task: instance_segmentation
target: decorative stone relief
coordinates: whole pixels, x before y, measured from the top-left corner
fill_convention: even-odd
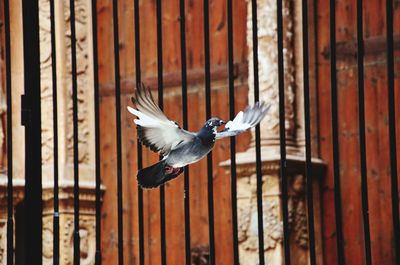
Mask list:
[[[276,245],[281,243],[283,239],[283,228],[282,223],[278,217],[279,211],[278,202],[274,201],[266,201],[264,208],[264,219],[263,217],[264,225],[264,250],[275,249]]]
[[[246,176],[240,175],[238,179],[238,234],[240,255],[242,262],[250,262],[245,264],[256,264],[258,261],[258,221],[256,188],[256,176],[254,173],[250,176]],[[283,231],[283,224],[281,214],[282,210],[281,205],[281,184],[279,179],[279,175],[263,175],[263,221],[264,243],[264,251],[266,256],[272,264],[281,264],[279,258],[282,253]],[[289,198],[288,202],[289,214],[289,220],[290,242],[291,248],[296,247],[299,249],[296,255],[301,255],[301,260],[307,257],[308,245],[308,224],[306,208],[305,179],[304,175],[300,174],[296,174],[288,177]],[[304,264],[300,260],[298,264]]]
[[[80,263],[83,265],[90,265],[95,264],[95,220],[93,216],[81,215],[80,218]],[[73,233],[74,229],[74,221],[73,214],[69,213],[60,218],[60,229],[61,227],[60,238],[61,243],[60,250],[61,264],[68,265],[73,265],[73,245],[74,237]],[[53,241],[52,216],[48,216],[44,218],[43,237],[43,264],[52,264],[53,254]]]
[[[278,73],[277,28],[276,4],[276,0],[263,0],[257,1],[258,17],[258,58],[259,76],[260,100],[267,102],[271,105],[270,111],[261,123],[261,129],[264,133],[266,142],[272,144],[276,144],[279,137],[279,106]],[[289,0],[283,0],[283,38],[284,48],[283,52],[284,60],[285,110],[285,124],[286,132],[289,144],[295,140],[295,133],[296,129],[295,120],[295,81],[293,37],[293,17]],[[249,73],[248,77],[249,87],[249,101],[254,103],[254,92],[253,88],[254,82],[253,55],[251,3],[248,0],[247,37],[247,42],[249,54],[248,58],[249,66]]]
[[[51,38],[50,15],[50,5],[49,0],[39,0],[39,25],[40,47],[40,66],[41,88],[41,96],[42,112],[41,116],[42,122],[42,163],[46,164],[51,162],[53,157],[53,136],[52,93],[52,62],[51,57],[52,53],[51,48]]]
[[[95,221],[94,216],[80,216],[80,232],[79,230],[80,237],[80,260],[82,265],[90,265],[95,264]],[[74,238],[73,231],[74,221],[73,216],[70,215],[63,220],[63,230],[64,232],[62,242],[63,260],[65,265],[73,265],[73,244]]]
[[[60,174],[60,179],[71,179],[70,170],[63,169],[73,162],[73,143],[72,98],[71,53],[71,44],[69,22],[69,0],[55,2],[55,13],[57,61],[57,71],[58,111],[59,156],[60,172],[66,172],[66,175]],[[86,0],[75,1],[76,25],[77,76],[78,80],[78,124],[79,154],[80,172],[83,165],[89,165],[94,162],[93,153],[89,151],[94,148],[94,137],[91,132],[90,126],[93,121],[93,110],[92,105],[93,96],[90,92],[92,77],[89,58],[91,50],[87,37],[91,32],[91,28],[88,24],[88,10],[90,1]],[[49,0],[39,0],[40,51],[41,85],[42,123],[42,162],[44,166],[43,173],[44,182],[52,181],[53,173],[52,167],[54,154],[53,109],[53,101],[52,59],[50,13],[50,5]],[[81,173],[81,180],[94,180],[91,170],[87,170]]]
[[[85,265],[95,264],[95,226],[94,139],[93,75],[91,38],[92,32],[91,23],[91,0],[75,0],[75,15],[76,43],[71,43],[70,14],[69,0],[63,0],[55,2],[55,11],[57,74],[58,126],[59,144],[59,159],[60,187],[59,191],[60,205],[60,264],[68,265],[73,263],[73,235],[74,229],[73,206],[73,184],[72,180],[73,148],[72,72],[71,51],[72,44],[76,47],[78,101],[78,136],[80,184],[80,256],[80,264]],[[53,258],[53,187],[53,161],[54,153],[53,148],[54,134],[53,130],[52,75],[52,60],[50,16],[50,7],[49,0],[39,0],[39,6],[41,77],[42,121],[43,183],[43,264],[52,264]]]
[[[91,78],[89,68],[89,49],[88,36],[90,32],[90,27],[88,24],[88,5],[89,1],[83,0],[77,0],[75,3],[75,8],[76,44],[77,73],[78,95],[78,119],[79,157],[79,163],[85,164],[89,164],[89,151],[90,131],[89,120],[93,120],[88,109],[91,105],[89,102],[90,97],[88,93],[91,92],[87,88],[90,84]],[[67,106],[68,120],[72,122],[67,122],[67,161],[72,164],[73,160],[73,150],[72,103],[72,78],[67,79],[68,97]],[[71,55],[71,39],[69,6],[68,1],[64,0],[64,14],[66,33],[65,31],[66,51],[67,55],[66,67],[70,76],[72,76]]]
[[[263,207],[264,217],[263,215],[264,235],[264,251],[268,250],[273,249],[282,242],[283,238],[283,232],[282,223],[279,218],[279,207],[277,202],[268,200],[264,203]],[[254,202],[248,211],[248,216],[240,223],[239,221],[239,242],[243,243],[243,249],[249,250],[258,251],[258,216],[256,207],[252,207],[256,202],[254,199]]]
[[[6,263],[6,224],[5,220],[0,220],[0,265],[5,265]]]
[[[303,175],[297,175],[293,177],[292,182],[290,187],[292,194],[289,198],[289,202],[288,206],[289,210],[289,223],[291,231],[294,233],[294,237],[297,244],[301,247],[307,249],[308,247],[308,235],[307,218],[305,202],[305,179]]]
[[[239,197],[238,212],[238,239],[244,249],[256,251],[258,250],[258,223],[257,204],[255,184],[256,174],[249,177],[243,177],[238,180],[238,184],[242,189],[244,187],[243,182],[247,182],[247,189],[249,193]],[[278,198],[268,197],[267,198],[264,193],[263,207],[264,243],[264,250],[274,249],[283,239],[283,234],[282,225],[279,217],[280,213],[279,201]]]
[[[258,264],[258,216],[257,209],[256,184],[256,176],[254,173],[250,176],[241,176],[238,180],[238,219],[239,247],[241,264]],[[264,251],[269,263],[275,264],[279,264],[279,258],[277,259],[283,238],[283,231],[281,219],[281,212],[279,190],[279,179],[275,176],[266,174],[263,178],[263,182],[268,184],[263,187],[269,186],[267,189],[263,188],[263,215]],[[240,192],[241,188],[244,191]]]
[[[87,187],[82,187],[80,194],[80,215],[79,219],[80,227],[79,233],[80,237],[80,264],[85,265],[91,265],[95,264],[95,247],[96,242],[95,225],[95,194],[94,189]],[[60,202],[60,264],[65,265],[73,265],[73,260],[74,225],[73,197],[72,193],[73,189],[69,188],[60,188]],[[52,189],[44,189],[43,198],[44,203],[43,214],[43,264],[48,265],[53,264],[53,203],[52,205],[53,197]]]
[[[89,54],[91,48],[89,44],[88,36],[91,32],[91,28],[88,22],[89,17],[88,15],[89,1],[85,0],[75,0],[76,32],[76,48],[77,70],[78,93],[79,161],[82,164],[89,164],[90,158],[91,138],[90,121],[94,120],[91,116],[92,110],[90,109],[92,96],[88,87],[91,87],[92,78],[90,65]],[[53,107],[52,102],[52,75],[50,11],[49,0],[39,0],[39,7],[40,40],[41,80],[42,114],[42,158],[43,164],[47,164],[51,163],[53,156],[53,120],[52,111]],[[59,94],[65,89],[67,93],[64,93],[67,107],[66,123],[67,151],[67,163],[73,163],[73,157],[72,92],[71,42],[70,20],[69,7],[69,1],[65,0],[59,3],[64,11],[59,15],[63,16],[62,20],[65,36],[57,36],[56,42],[66,42],[56,44],[64,50],[58,50],[57,53],[64,53],[65,63],[61,68],[65,69],[57,69]],[[67,76],[66,80],[59,79],[62,74],[64,70]],[[56,21],[60,22],[60,18],[56,17]],[[66,115],[59,114],[63,119]]]
[[[42,233],[43,241],[42,245],[43,257],[43,264],[45,265],[54,263],[53,262],[53,217],[51,215],[43,217],[43,226]]]

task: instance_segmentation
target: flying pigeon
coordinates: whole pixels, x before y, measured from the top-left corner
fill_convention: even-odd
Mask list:
[[[137,176],[137,181],[142,188],[155,188],[175,178],[183,172],[185,166],[197,162],[207,155],[212,149],[216,140],[226,137],[235,136],[257,125],[265,116],[270,106],[263,103],[257,103],[252,107],[248,106],[244,111],[240,111],[232,121],[225,122],[220,119],[215,117],[208,120],[198,132],[190,132],[181,128],[176,122],[169,120],[155,102],[150,90],[142,84],[138,86],[135,93],[135,97],[131,98],[134,105],[136,105],[136,110],[128,105],[128,111],[138,118],[133,120],[137,127],[138,137],[141,143],[155,152],[161,153],[162,159],[157,163],[146,168],[139,170]],[[225,123],[225,128],[218,132],[217,128]]]

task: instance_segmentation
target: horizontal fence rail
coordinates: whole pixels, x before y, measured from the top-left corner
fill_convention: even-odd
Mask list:
[[[110,3],[110,26],[112,34],[112,93],[115,128],[109,125],[110,119],[103,119],[103,105],[108,106],[101,85],[106,67],[103,62],[105,33],[101,19],[105,17],[101,12],[105,4],[90,0],[90,54],[91,81],[83,87],[93,96],[93,104],[88,104],[93,110],[93,154],[94,264],[153,264],[155,259],[164,265],[169,264],[174,251],[182,253],[180,262],[187,265],[220,264],[223,256],[228,256],[232,264],[242,264],[246,254],[241,245],[245,239],[240,238],[243,219],[238,186],[243,171],[237,150],[242,150],[241,142],[232,137],[208,154],[204,162],[204,181],[194,182],[199,173],[185,165],[182,182],[174,181],[152,191],[143,190],[136,182],[137,170],[147,167],[152,158],[143,148],[138,138],[131,144],[133,157],[128,156],[125,143],[137,135],[130,116],[126,117],[126,99],[136,92],[124,82],[130,73],[135,84],[140,85],[154,65],[158,107],[167,112],[172,94],[179,111],[176,116],[181,117],[182,129],[188,130],[199,122],[191,117],[205,117],[204,122],[223,110],[230,120],[234,120],[243,101],[243,85],[251,94],[249,106],[262,101],[265,85],[261,71],[264,57],[260,47],[262,11],[260,1],[252,0],[248,3],[249,25],[239,25],[248,29],[251,58],[245,66],[250,66],[249,76],[238,77],[238,63],[241,59],[236,46],[242,36],[236,33],[236,27],[243,22],[237,15],[240,11],[238,1],[221,0],[226,15],[219,26],[224,42],[214,43],[214,1],[204,0],[199,4],[183,0],[175,0],[173,4],[158,0],[153,3],[155,18],[150,24],[144,1],[134,0],[123,3],[115,0]],[[268,203],[270,184],[266,177],[276,173],[279,181],[279,235],[276,244],[280,244],[282,264],[297,263],[296,249],[292,243],[298,239],[294,222],[294,178],[296,174],[304,175],[304,225],[306,229],[305,264],[319,264],[323,259],[323,226],[317,223],[321,214],[321,190],[316,175],[321,171],[313,150],[325,144],[330,152],[332,164],[327,166],[332,178],[332,213],[333,239],[337,264],[345,264],[350,251],[346,247],[346,198],[341,182],[343,178],[341,123],[342,114],[337,52],[338,13],[336,0],[326,2],[330,14],[326,19],[329,50],[326,63],[329,74],[329,116],[330,143],[313,136],[313,130],[319,130],[319,94],[315,75],[318,71],[318,51],[313,51],[318,45],[318,34],[312,31],[316,22],[315,2],[304,0],[300,3],[301,26],[299,59],[301,63],[301,81],[296,88],[300,119],[303,123],[297,140],[298,160],[293,159],[291,140],[288,130],[288,99],[290,82],[286,76],[292,62],[285,57],[285,50],[289,44],[284,37],[287,32],[286,23],[294,23],[285,14],[294,9],[290,1],[276,0],[276,27],[275,44],[277,81],[273,91],[277,102],[267,102],[276,113],[276,129],[274,169],[269,168],[267,129],[258,124],[254,129],[249,146],[254,150],[254,171],[249,185],[254,185],[254,220],[248,217],[254,229],[258,264],[270,264],[267,253],[271,247],[267,241],[271,236]],[[80,7],[76,0],[68,0],[68,13],[69,62],[67,93],[62,90],[59,47],[63,45],[57,22],[59,3],[49,0],[49,5],[52,126],[52,186],[51,210],[44,210],[42,178],[42,150],[43,138],[41,69],[39,9],[40,1],[22,1],[23,68],[24,94],[21,99],[21,120],[25,130],[24,145],[24,196],[23,203],[24,229],[17,225],[15,166],[23,161],[16,161],[14,98],[20,96],[13,90],[14,66],[11,55],[15,52],[10,24],[16,11],[10,12],[10,1],[4,0],[4,78],[7,110],[6,117],[6,194],[7,198],[6,237],[6,264],[43,264],[43,217],[50,211],[52,219],[52,264],[63,264],[63,196],[63,164],[60,127],[64,126],[60,109],[64,107],[61,98],[66,93],[71,106],[71,166],[71,206],[72,226],[70,259],[73,265],[80,264],[83,258],[82,223],[88,212],[82,189],[88,189],[83,182],[80,154],[81,143],[80,110],[82,106],[79,58],[80,23],[77,13]],[[357,77],[354,89],[357,93],[357,155],[359,159],[359,190],[363,264],[374,264],[374,247],[379,248],[373,239],[371,191],[377,188],[370,184],[368,138],[367,68],[364,43],[366,31],[365,16],[367,1],[357,0],[355,4],[356,48],[355,58]],[[391,218],[393,233],[393,260],[400,265],[400,239],[396,121],[396,88],[394,32],[394,4],[392,0],[386,0],[386,38],[387,130],[390,184]],[[165,49],[171,37],[165,27],[173,8],[177,19],[173,37],[176,41],[179,78],[177,89],[167,87],[165,78],[171,56]],[[111,218],[102,212],[104,189],[115,197],[115,246],[109,247],[105,238],[111,225],[103,225],[104,219]],[[220,58],[214,59],[218,46],[226,47],[226,61],[223,70],[225,80],[213,81],[213,68]],[[193,53],[200,53],[201,68],[198,80],[205,86],[194,92],[194,84],[189,72],[193,67]],[[107,151],[110,139],[103,139],[112,130],[115,137],[112,141],[114,175],[109,176],[102,171],[109,170]],[[173,230],[168,217],[173,214],[179,215],[179,236],[183,236],[180,247],[172,236]],[[193,24],[201,20],[201,44],[193,44]],[[229,179],[221,182],[224,173],[213,165],[222,161],[224,150],[227,160],[222,163]],[[131,6],[131,22],[122,18],[127,3]],[[114,176],[115,191],[101,185]],[[196,101],[201,111],[200,115],[191,105],[194,96],[205,97]],[[148,43],[150,26],[154,33],[154,43]],[[128,68],[124,63],[126,54],[133,55]],[[204,253],[198,254],[197,241],[207,242],[200,248]],[[228,212],[227,220],[220,221],[220,212]],[[198,239],[197,234],[199,229],[206,234],[205,239]],[[230,233],[221,235],[221,226],[226,226]],[[199,210],[204,216],[200,221],[194,219]],[[196,20],[194,8],[199,8],[200,19]],[[193,189],[193,183],[200,183],[201,190]],[[301,164],[300,174],[293,169]],[[206,205],[203,209],[197,208],[202,202]],[[219,182],[231,186],[221,188]],[[220,195],[225,188],[228,196]],[[132,195],[136,197],[132,200],[125,199]],[[199,201],[202,193],[205,201]],[[152,204],[154,197],[158,203]],[[105,256],[115,251],[115,255]],[[205,227],[196,227],[200,223]]]

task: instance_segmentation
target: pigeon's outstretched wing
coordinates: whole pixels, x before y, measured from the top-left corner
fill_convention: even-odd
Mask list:
[[[143,84],[138,86],[135,93],[135,97],[132,97],[132,101],[136,106],[137,110],[128,106],[127,110],[139,118],[134,120],[134,121],[137,126],[139,140],[147,147],[148,147],[155,152],[160,152],[161,155],[166,155],[177,146],[184,143],[192,141],[194,139],[195,135],[179,127],[177,123],[168,119],[162,111],[154,101],[150,89],[145,87]]]
[[[232,121],[228,121],[224,129],[216,134],[216,139],[220,139],[226,137],[234,136],[239,134],[255,126],[264,118],[268,111],[271,106],[266,104],[257,102],[253,107],[247,107],[244,111],[240,111]]]

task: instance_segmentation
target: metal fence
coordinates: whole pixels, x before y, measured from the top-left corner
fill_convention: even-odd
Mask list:
[[[38,1],[23,1],[24,65],[25,93],[22,97],[22,122],[25,127],[25,198],[26,216],[30,221],[25,236],[26,264],[42,264],[42,203],[41,160],[41,115],[39,37]],[[387,60],[390,152],[392,201],[396,262],[400,265],[400,236],[398,202],[398,189],[395,124],[393,27],[393,1],[387,0]],[[339,153],[336,63],[336,33],[335,0],[330,0],[331,83],[334,173],[335,214],[338,260],[339,264],[345,264],[342,224]],[[357,0],[357,46],[359,123],[361,164],[361,183],[364,230],[365,264],[371,264],[371,252],[368,209],[367,179],[366,166],[363,61],[364,57],[363,34],[362,0]],[[277,0],[277,34],[279,81],[280,147],[280,173],[283,208],[284,256],[285,264],[290,264],[288,202],[285,126],[283,35],[282,1]],[[316,264],[314,231],[311,159],[309,70],[308,19],[307,0],[302,0],[302,18],[304,73],[304,101],[307,198],[310,264]],[[10,25],[9,0],[4,0],[5,24],[7,111],[8,179],[7,264],[14,264],[13,244],[14,223],[13,218],[13,177],[12,166],[16,161],[12,160],[11,64],[10,53]],[[114,0],[113,7],[116,125],[118,204],[118,264],[123,264],[123,250],[122,186],[121,119],[118,19],[118,1]],[[94,72],[95,117],[96,165],[96,264],[102,264],[101,235],[101,198],[99,112],[99,96],[97,14],[96,0],[92,0]],[[74,191],[74,264],[80,264],[79,206],[78,133],[78,111],[76,46],[71,44],[73,109]],[[57,133],[57,89],[54,8],[54,0],[50,0],[51,12],[51,32],[54,123],[54,241],[53,264],[59,264],[59,219]],[[256,126],[256,145],[257,199],[258,225],[259,264],[265,264],[264,250],[261,164],[260,127]],[[188,129],[187,78],[185,26],[185,0],[180,0],[180,37],[181,46],[182,102],[183,128]],[[230,138],[231,173],[232,219],[233,255],[235,264],[239,263],[236,185],[235,137]],[[209,33],[209,0],[204,0],[204,33],[206,117],[211,118],[210,38]],[[230,118],[235,116],[235,107],[233,51],[233,31],[232,0],[227,0],[228,48],[228,62]],[[209,244],[209,264],[215,264],[214,210],[212,153],[207,158],[208,186]],[[157,0],[157,40],[158,92],[159,106],[163,108],[162,11],[162,0]],[[191,264],[190,211],[189,171],[187,167],[184,174],[185,250],[185,264]],[[256,0],[252,0],[253,53],[254,79],[254,100],[259,101],[257,17]],[[136,56],[136,82],[141,83],[140,59],[139,0],[133,0]],[[144,264],[145,252],[144,240],[143,195],[140,187],[138,191],[139,257],[139,264]],[[166,264],[166,260],[165,191],[163,185],[160,189],[160,219],[162,264]],[[70,23],[72,44],[76,41],[74,0],[70,0]],[[139,170],[142,166],[142,148],[138,143],[137,160]]]

